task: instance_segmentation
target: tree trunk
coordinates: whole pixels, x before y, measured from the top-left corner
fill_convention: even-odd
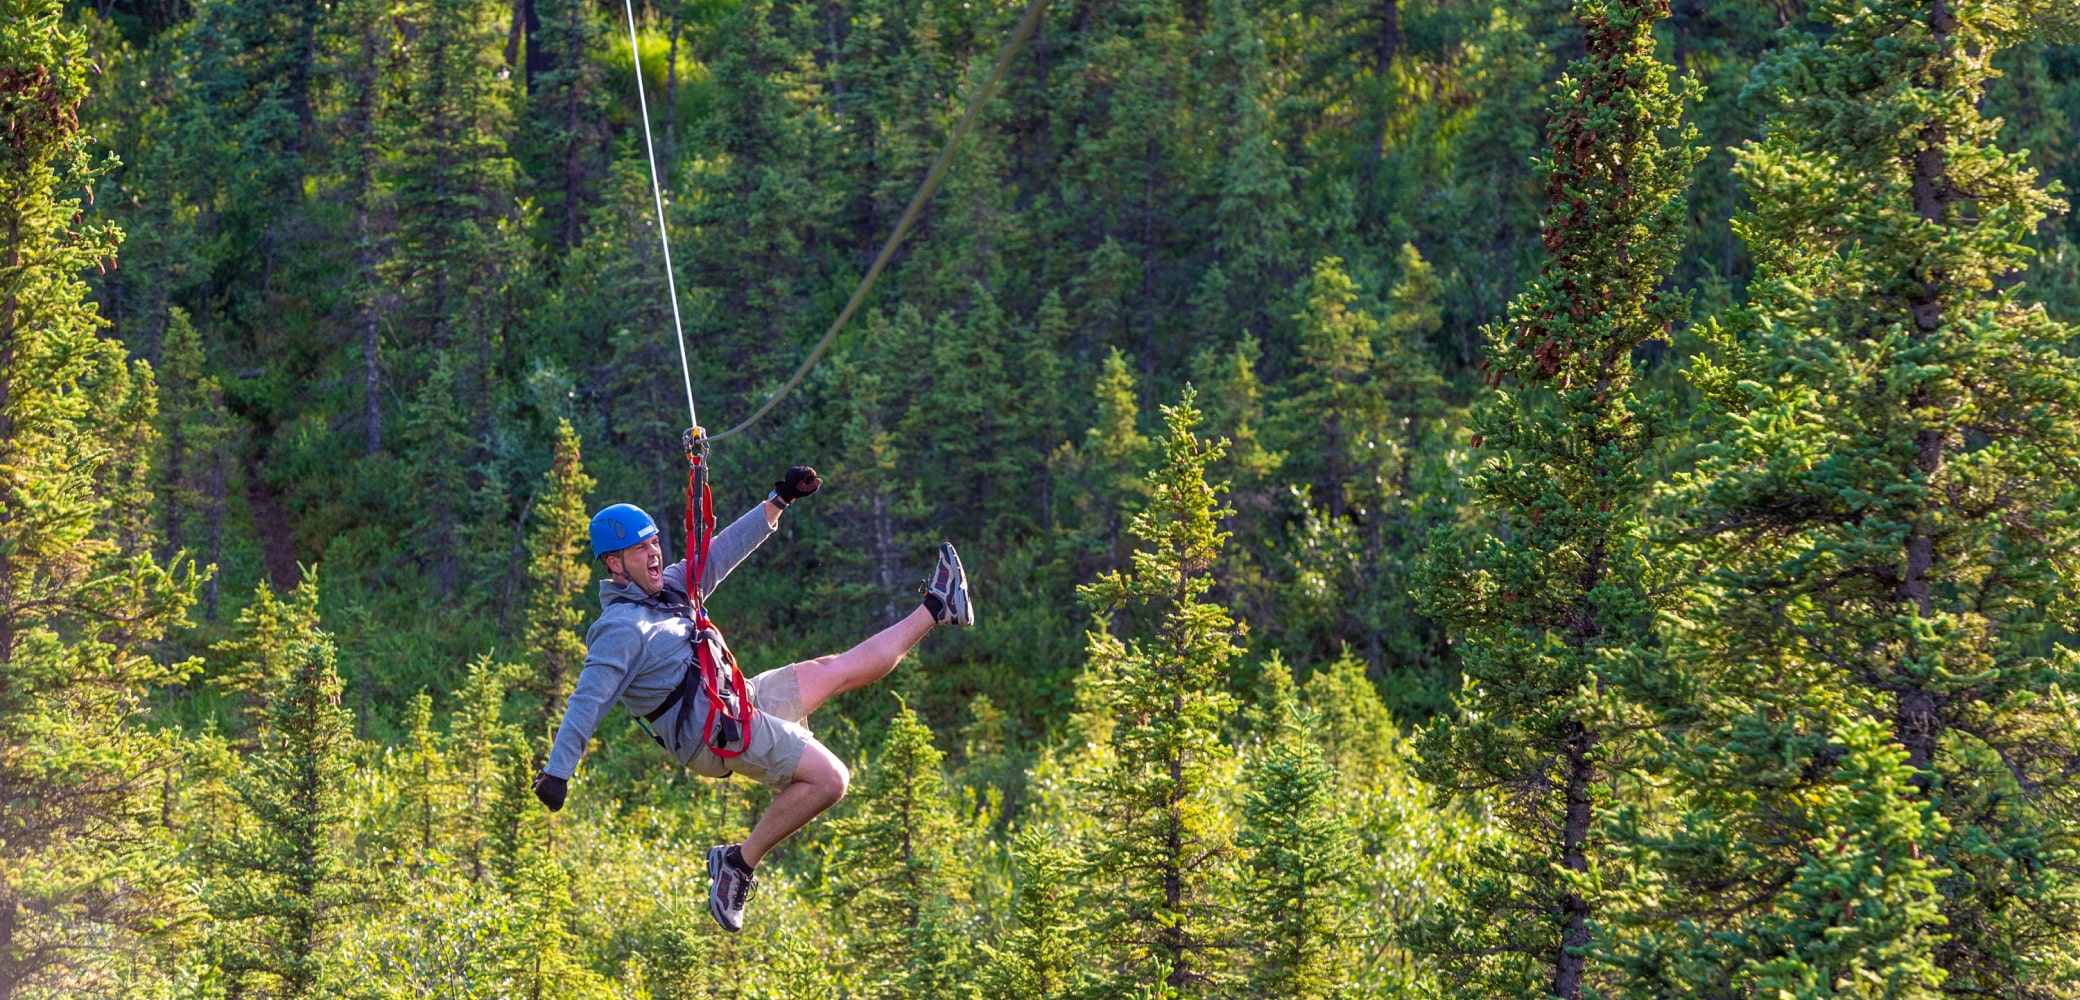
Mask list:
[[[1934,754],[1943,730],[1940,702],[1935,696],[1909,681],[1896,692],[1894,736],[1908,752],[1915,774],[1910,782],[1925,795],[1931,792]],[[1947,140],[1946,129],[1939,122],[1923,127],[1913,164],[1910,191],[1916,214],[1925,222],[1942,226],[1951,194],[1942,146]],[[1912,603],[1920,617],[1934,614],[1929,576],[1934,560],[1933,518],[1936,512],[1924,507],[1917,515],[1905,541],[1904,572],[1895,597],[1904,603]],[[1920,292],[1910,306],[1916,340],[1924,340],[1939,331],[1945,321],[1938,278],[1933,273],[1922,276]],[[1945,447],[1944,435],[1939,429],[1925,428],[1915,432],[1916,469],[1923,483],[1930,483],[1942,470]],[[1940,50],[1947,51],[1952,24],[1945,0],[1932,0],[1928,24]],[[1939,403],[1918,390],[1906,400],[1907,412],[1919,412]]]
[[[1593,812],[1589,791],[1595,776],[1589,756],[1597,741],[1597,735],[1578,722],[1570,724],[1571,730],[1563,751],[1566,771],[1565,801],[1562,831],[1561,864],[1570,871],[1587,872],[1587,844]],[[1590,932],[1588,903],[1578,893],[1568,892],[1558,900],[1558,912],[1563,929],[1559,948],[1554,957],[1554,976],[1550,993],[1562,1000],[1577,1000],[1582,994]]]

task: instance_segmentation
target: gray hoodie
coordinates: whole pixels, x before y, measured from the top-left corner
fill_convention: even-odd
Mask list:
[[[648,596],[636,585],[606,580],[601,583],[602,612],[587,634],[587,659],[571,695],[544,772],[569,779],[596,728],[617,700],[638,718],[658,708],[677,685],[692,657],[692,621],[639,603]],[[719,532],[711,541],[710,556],[698,586],[709,596],[728,574],[772,533],[761,503]],[[665,568],[663,600],[678,603],[686,602],[684,560]],[[683,701],[668,717],[659,720],[659,732],[667,732],[681,718],[705,716],[706,697],[698,696]],[[685,762],[700,751],[699,739],[671,740],[673,754]]]

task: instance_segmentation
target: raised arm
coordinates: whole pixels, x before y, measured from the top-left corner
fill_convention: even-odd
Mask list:
[[[610,623],[591,638],[585,664],[570,697],[543,773],[555,778],[567,780],[573,773],[599,723],[625,692],[630,681],[630,671],[642,649],[642,635],[631,623]]]
[[[797,466],[790,469],[775,485],[771,496],[717,533],[711,541],[708,560],[699,582],[704,597],[711,595],[723,580],[776,530],[782,511],[796,500],[815,493],[823,483],[812,467]],[[664,578],[675,586],[683,586],[686,570],[683,560],[667,568]]]

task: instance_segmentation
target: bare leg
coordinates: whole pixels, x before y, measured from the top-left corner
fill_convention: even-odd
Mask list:
[[[805,747],[792,782],[775,797],[739,849],[746,864],[755,867],[771,849],[842,799],[849,784],[849,770],[838,758],[818,741],[812,740]]]
[[[907,617],[845,652],[795,664],[804,715],[812,713],[833,695],[867,686],[887,675],[901,660],[936,624],[927,608],[920,606]]]
[[[886,676],[936,624],[929,610],[919,607],[910,615],[845,652],[795,664],[804,715],[810,714],[835,694],[863,687]],[[842,799],[849,785],[849,769],[819,741],[811,740],[806,746],[791,783],[774,798],[739,849],[747,865],[756,866],[770,850]]]

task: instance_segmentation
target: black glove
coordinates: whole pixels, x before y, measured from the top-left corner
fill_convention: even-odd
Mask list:
[[[552,812],[560,810],[567,798],[568,784],[566,779],[541,772],[536,775],[533,781],[533,790],[537,798]]]
[[[821,487],[822,481],[814,469],[807,466],[796,466],[789,469],[780,480],[774,484],[773,497],[783,508],[795,501],[813,494]]]

